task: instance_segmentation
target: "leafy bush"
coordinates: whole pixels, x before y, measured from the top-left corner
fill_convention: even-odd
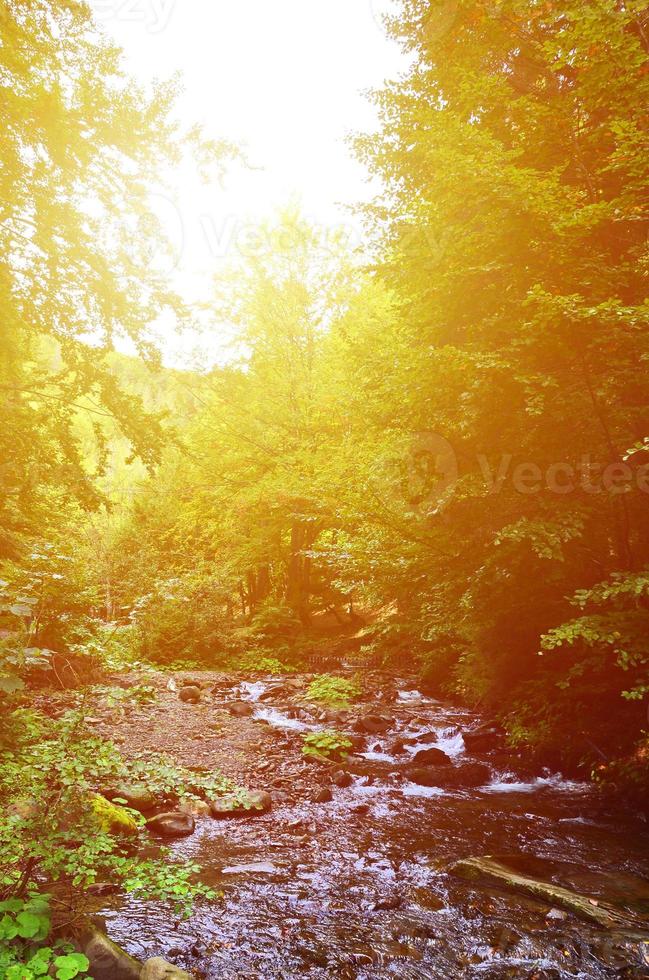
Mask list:
[[[626,676],[621,694],[628,701],[641,701],[649,691],[649,610],[646,605],[649,595],[649,568],[639,573],[615,573],[607,580],[589,589],[577,591],[570,603],[585,614],[548,631],[541,639],[541,652],[578,650],[580,655],[576,662],[565,656],[566,668],[557,686],[565,689],[588,674],[602,675],[602,687],[610,685],[611,668],[615,667]]]
[[[222,586],[206,574],[198,572],[192,575],[187,575],[156,582],[150,592],[138,599],[134,606],[132,618],[137,633],[139,655],[154,663],[169,664],[180,660],[203,663],[214,660],[215,656],[222,656],[224,641],[222,609],[224,596]]]
[[[187,914],[195,897],[215,897],[212,889],[190,881],[197,868],[170,863],[164,856],[155,860],[143,860],[126,851],[114,821],[101,819],[93,803],[102,787],[123,782],[138,781],[152,788],[178,791],[182,776],[192,780],[183,793],[224,791],[230,785],[218,775],[203,779],[161,763],[159,772],[152,758],[126,763],[112,744],[83,734],[83,712],[71,711],[56,721],[19,708],[11,713],[5,733],[4,764],[0,774],[0,899],[20,898],[25,889],[43,882],[62,881],[77,893],[101,878],[120,882],[126,891],[142,890],[147,895],[174,901],[180,913]],[[116,810],[142,823],[140,815],[118,806]]]
[[[305,696],[309,701],[324,704],[332,708],[341,709],[349,707],[350,702],[360,695],[360,687],[357,681],[325,674],[316,676],[307,689]]]
[[[89,968],[89,962],[86,956],[73,950],[69,945],[60,940],[49,946],[40,945],[47,939],[51,929],[51,919],[49,905],[49,896],[33,892],[25,899],[16,897],[0,902],[0,975],[7,980],[27,980],[46,975],[62,980],[72,980],[86,974]]]
[[[195,671],[205,669],[205,664],[201,663],[197,660],[185,658],[186,659],[178,659],[169,663],[159,664],[155,664],[156,669],[166,672],[173,673],[187,671]]]
[[[347,758],[348,753],[352,746],[352,742],[345,734],[335,730],[324,730],[317,732],[313,732],[304,736],[304,744],[302,748],[303,755],[323,761],[331,759],[340,760]]]
[[[272,599],[268,599],[257,607],[249,623],[245,626],[237,628],[233,634],[239,642],[245,646],[262,646],[270,642],[276,650],[279,643],[289,644],[300,631],[301,625],[299,620],[289,606]]]
[[[70,646],[70,652],[93,656],[109,671],[129,670],[144,666],[139,657],[139,642],[137,632],[133,623],[107,623],[93,618],[77,628],[77,642]]]

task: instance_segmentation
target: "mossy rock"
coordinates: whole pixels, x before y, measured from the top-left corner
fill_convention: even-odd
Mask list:
[[[94,817],[101,831],[118,836],[132,836],[138,833],[138,823],[134,816],[123,807],[107,800],[103,796],[95,795],[90,802]]]
[[[230,794],[211,802],[212,815],[217,819],[224,819],[236,817],[249,817],[262,815],[270,811],[272,807],[272,797],[265,791],[250,791],[240,795]]]

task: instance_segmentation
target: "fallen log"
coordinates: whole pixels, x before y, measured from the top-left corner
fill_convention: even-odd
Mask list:
[[[454,874],[466,880],[498,886],[539,900],[552,906],[560,908],[605,930],[631,932],[645,936],[649,935],[649,923],[619,909],[608,903],[579,894],[561,886],[539,880],[512,870],[491,856],[462,859],[448,869]]]

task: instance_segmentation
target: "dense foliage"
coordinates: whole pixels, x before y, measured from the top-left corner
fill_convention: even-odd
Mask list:
[[[172,121],[173,85],[146,94],[121,73],[119,53],[95,32],[87,4],[8,1],[0,19],[0,86],[2,90],[0,284],[5,327],[0,338],[0,696],[1,700],[0,863],[4,940],[26,940],[2,965],[72,977],[84,970],[67,952],[28,946],[46,938],[35,885],[62,880],[82,890],[103,874],[181,903],[209,891],[192,882],[195,868],[172,868],[131,857],[97,797],[108,778],[151,777],[163,794],[182,778],[164,759],[128,770],[114,747],[83,735],[83,708],[56,720],[34,709],[34,691],[50,683],[111,697],[105,671],[132,664],[233,666],[279,674],[317,654],[374,656],[419,670],[428,687],[482,704],[503,722],[511,738],[558,764],[579,764],[621,787],[648,785],[647,698],[649,691],[649,447],[646,106],[649,102],[649,27],[642,3],[459,0],[451,5],[404,0],[386,27],[411,55],[407,74],[372,95],[381,116],[378,132],[357,137],[354,149],[381,191],[364,213],[369,245],[360,257],[289,209],[259,231],[261,246],[217,278],[211,311],[215,329],[226,320],[238,337],[231,363],[200,374],[161,369],[149,329],[165,310],[180,327],[189,315],[149,258],[163,244],[149,218],[149,196],[162,165],[176,164],[186,145],[203,161],[233,152],[180,133]],[[305,697],[333,709],[348,706],[358,688],[338,677],[320,676]],[[309,734],[303,751],[317,758],[342,758],[349,745],[334,731]],[[132,359],[112,351],[120,337],[138,353]],[[152,697],[145,685],[128,697]],[[217,780],[198,794],[225,789]]]
[[[124,567],[124,607],[138,603],[143,578],[151,580],[148,655],[163,661],[180,642],[214,663],[240,647],[306,649],[327,625],[330,649],[344,649],[344,632],[357,631],[364,649],[420,665],[429,684],[483,703],[503,719],[514,738],[575,763],[631,756],[646,724],[648,605],[645,584],[649,554],[647,425],[646,180],[647,25],[640,3],[541,4],[508,0],[495,7],[467,0],[449,8],[408,0],[387,26],[413,56],[408,74],[373,95],[383,121],[379,133],[356,139],[356,151],[385,190],[365,211],[374,256],[368,269],[290,212],[258,237],[276,246],[240,264],[216,284],[215,312],[239,327],[242,363],[206,376],[198,417],[185,433],[188,454],[172,453],[125,527],[121,550],[130,536],[163,543]]]

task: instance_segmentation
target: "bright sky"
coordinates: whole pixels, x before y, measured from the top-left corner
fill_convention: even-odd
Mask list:
[[[324,226],[347,225],[353,241],[360,241],[360,225],[346,213],[344,206],[370,197],[372,192],[363,169],[352,157],[344,139],[347,133],[372,129],[376,123],[375,111],[362,94],[405,68],[404,57],[396,45],[386,38],[380,15],[390,9],[392,0],[89,0],[97,19],[124,49],[129,71],[144,80],[182,72],[184,89],[179,111],[187,122],[200,121],[208,135],[241,143],[255,169],[246,171],[236,164],[222,186],[202,187],[191,170],[178,175],[178,191],[156,201],[156,208],[178,251],[175,263],[166,261],[177,286],[191,299],[207,297],[213,274],[254,221],[270,215],[293,198],[299,200],[308,218]]]

